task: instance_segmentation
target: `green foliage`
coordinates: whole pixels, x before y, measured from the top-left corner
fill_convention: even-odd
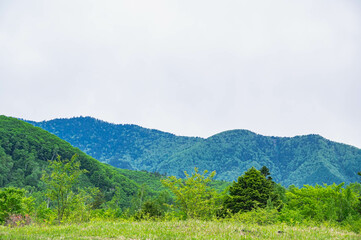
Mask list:
[[[57,212],[47,206],[47,202],[43,201],[41,204],[37,205],[36,210],[36,222],[41,223],[52,224],[56,221],[57,217]]]
[[[203,174],[198,173],[198,169],[196,167],[194,170],[195,172],[190,175],[185,171],[186,179],[179,179],[174,176],[172,176],[162,180],[162,183],[172,191],[176,198],[175,202],[178,209],[184,214],[186,218],[212,218],[216,213],[219,209],[219,200],[220,196],[215,190],[209,187],[209,184],[212,180],[215,175],[215,171],[206,177],[207,171],[204,171]]]
[[[86,170],[80,170],[80,162],[77,161],[77,155],[75,155],[69,160],[62,160],[59,155],[56,160],[51,161],[49,164],[50,173],[44,171],[42,179],[47,186],[46,196],[50,199],[55,202],[59,223],[63,220],[64,213],[70,206],[74,196],[73,191],[72,193],[73,188],[77,182],[80,175],[86,172]]]
[[[48,168],[49,160],[55,160],[58,154],[63,159],[70,159],[74,154],[78,154],[78,160],[81,164],[81,168],[88,171],[79,177],[76,187],[82,188],[91,187],[98,187],[104,195],[104,200],[108,201],[113,197],[116,187],[121,188],[122,208],[130,207],[130,200],[139,187],[137,183],[125,176],[115,168],[100,162],[85,154],[78,149],[73,147],[68,143],[52,134],[48,132],[23,121],[11,117],[0,116],[0,187],[7,187],[11,186],[23,188],[30,192],[45,191],[46,185],[40,180],[43,170]]]
[[[221,209],[222,197],[221,190],[229,191],[229,195],[223,199],[227,217],[216,221],[232,221],[250,224],[265,225],[283,223],[296,226],[300,224],[317,225],[332,225],[357,232],[361,232],[361,183],[353,183],[346,186],[342,185],[305,186],[301,188],[292,186],[287,189],[273,182],[268,168],[264,167],[259,171],[253,168],[248,171],[229,187],[229,182],[211,180],[215,177],[214,172],[207,177],[207,172],[199,173],[198,167],[192,175],[187,174],[185,179],[177,178],[181,167],[188,170],[196,160],[200,170],[213,165],[222,170],[222,176],[231,177],[252,165],[258,168],[267,164],[274,172],[273,179],[280,179],[287,174],[286,186],[292,183],[303,184],[308,176],[314,182],[323,180],[318,176],[323,174],[328,181],[338,181],[352,176],[357,177],[354,170],[359,160],[359,150],[348,146],[335,144],[315,135],[292,138],[268,138],[245,131],[233,131],[219,134],[208,139],[179,138],[173,135],[151,130],[147,130],[134,126],[123,126],[121,133],[124,142],[131,142],[119,152],[125,165],[129,161],[137,168],[144,166],[149,170],[175,172],[177,176],[166,178],[164,174],[114,168],[100,163],[64,141],[47,132],[16,119],[0,116],[0,187],[6,187],[0,190],[0,221],[25,219],[29,213],[36,223],[52,224],[57,219],[69,222],[83,223],[92,220],[112,220],[122,218],[122,221],[156,219],[164,221],[188,218],[215,219]],[[67,196],[62,203],[57,204],[57,192],[61,196]],[[44,169],[50,170],[43,178],[47,184],[39,180]],[[57,206],[66,206],[60,216]],[[55,200],[45,199],[42,191]],[[32,197],[26,197],[25,191],[31,192]],[[104,124],[99,121],[97,132]],[[82,135],[73,139],[86,139]],[[151,160],[155,156],[161,156],[158,160]],[[20,187],[24,189],[9,188],[9,186]],[[107,136],[107,131],[102,131],[103,136]],[[329,166],[338,166],[331,171]],[[79,155],[77,159],[71,157],[75,154]],[[315,161],[309,162],[306,156]],[[316,155],[309,154],[316,151]]]
[[[72,201],[69,203],[69,207],[66,210],[67,221],[72,222],[85,222],[90,220],[91,216],[91,212],[93,205],[95,196],[97,196],[99,192],[100,191],[96,188],[89,188],[85,189],[80,189],[78,193],[77,194],[73,194],[68,198]]]
[[[162,184],[160,180],[166,177],[164,176],[166,175],[161,175],[160,173],[154,172],[148,172],[144,170],[143,171],[139,171],[124,169],[118,169],[119,172],[123,175],[137,183],[139,186],[146,185],[148,189],[147,189],[150,195],[153,195],[157,193],[155,192],[159,192],[165,190],[165,188]]]
[[[241,211],[250,211],[256,208],[265,208],[269,199],[271,202],[277,209],[282,205],[279,199],[279,195],[274,191],[274,182],[268,179],[259,171],[253,167],[252,167],[243,175],[239,177],[237,182],[233,182],[233,185],[229,189],[229,195],[225,197],[224,204],[225,209],[229,209],[233,213],[237,213]]]
[[[261,174],[269,180],[272,180],[272,177],[270,176],[270,172],[268,168],[265,166],[263,166],[260,170]]]
[[[34,204],[33,203],[34,199],[31,197],[26,197],[25,194],[25,190],[11,187],[7,188],[4,188],[0,189],[0,223],[4,223],[11,214],[16,214],[21,215],[24,217],[26,213],[28,215],[32,213],[34,208]]]
[[[152,200],[148,200],[144,202],[140,210],[135,215],[135,219],[156,219],[161,217],[164,215],[164,211],[162,211],[162,207],[156,201]]]
[[[244,223],[249,224],[268,225],[277,223],[278,221],[279,212],[275,209],[267,208],[255,208],[250,211],[246,212],[239,212],[233,215],[231,215],[230,219],[234,221],[238,221]]]
[[[343,189],[343,184],[335,185],[337,184],[329,185],[323,185],[325,186],[316,185],[315,187],[307,185],[300,189],[294,186],[290,187],[286,193],[287,203],[282,212],[283,220],[286,220],[290,216],[298,216],[296,220],[301,221],[304,219],[311,219],[319,222],[326,221],[332,221],[341,222],[352,216],[359,216],[356,210],[359,200],[357,194],[355,194],[349,186]]]
[[[154,198],[147,198],[142,202],[141,207],[135,214],[135,219],[159,219],[164,218],[169,209],[169,205],[173,203],[173,200],[168,191],[161,191],[158,196]]]

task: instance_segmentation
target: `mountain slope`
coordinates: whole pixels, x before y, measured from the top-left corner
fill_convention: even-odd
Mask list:
[[[292,138],[264,137],[245,130],[234,130],[218,134],[207,139],[202,143],[195,145],[194,147],[175,155],[167,161],[163,162],[159,167],[160,172],[167,170],[171,174],[180,174],[176,171],[178,164],[183,164],[180,168],[189,170],[188,163],[190,162],[196,165],[202,169],[209,169],[217,171],[219,179],[233,180],[237,176],[253,166],[259,169],[264,165],[270,168],[274,180],[287,186],[293,184],[300,186],[307,184],[337,183],[344,182],[354,182],[358,180],[356,173],[361,167],[361,150],[353,147],[333,142],[325,139],[317,135],[300,136]],[[182,161],[184,159],[191,159],[186,162]],[[169,171],[169,169],[174,169],[174,171]]]
[[[230,181],[234,180],[245,171],[252,166],[259,168],[264,165],[270,168],[274,180],[287,186],[293,184],[300,186],[304,184],[313,184],[349,182],[354,182],[358,180],[356,172],[361,170],[361,150],[354,147],[330,141],[318,135],[297,136],[292,138],[270,137],[259,135],[246,130],[233,130],[220,133],[206,139],[201,138],[183,137],[176,136],[172,134],[131,125],[117,125],[108,123],[88,117],[81,117],[68,119],[57,119],[49,121],[31,123],[57,135],[92,156],[102,161],[117,167],[131,169],[153,171],[184,177],[183,170],[192,171],[195,166],[203,170],[217,171],[216,178]]]
[[[108,163],[113,166],[121,168],[137,170],[157,171],[156,165],[167,159],[175,153],[180,152],[192,146],[203,139],[188,137],[179,137],[172,134],[150,129],[143,128],[135,125],[117,125],[108,123],[103,121],[88,117],[78,117],[80,118],[62,119],[57,119],[49,121],[39,122],[35,122],[27,121],[36,126],[40,127],[54,134],[80,149],[86,153],[102,162]]]
[[[78,159],[81,163],[81,168],[88,171],[80,180],[79,186],[92,186],[99,187],[104,193],[110,197],[113,193],[116,186],[120,188],[122,192],[122,206],[125,207],[129,204],[131,198],[136,192],[139,186],[133,181],[121,174],[119,170],[111,166],[104,164],[85,154],[78,149],[71,146],[70,144],[54,135],[40,128],[35,127],[30,124],[14,118],[0,116],[0,187],[14,186],[28,189],[30,191],[34,191],[43,190],[43,185],[40,180],[43,170],[47,170],[48,161],[55,158],[57,154],[63,158],[70,159],[74,154],[78,154]]]

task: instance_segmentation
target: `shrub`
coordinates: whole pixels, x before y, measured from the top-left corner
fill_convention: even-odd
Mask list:
[[[25,214],[31,214],[34,208],[34,202],[33,204],[34,199],[31,197],[25,197],[25,190],[12,187],[8,187],[10,188],[6,188],[0,189],[0,223],[5,223],[5,222],[9,217],[9,216],[14,214],[19,215],[25,216]]]
[[[256,208],[246,212],[239,212],[230,217],[232,218],[230,219],[244,223],[250,224],[267,225],[274,224],[278,222],[278,220],[279,212],[275,209],[270,209]]]
[[[12,214],[8,216],[5,222],[6,227],[7,226],[14,227],[20,227],[26,225],[28,225],[32,223],[32,218],[27,214],[24,215],[24,216],[20,214]]]

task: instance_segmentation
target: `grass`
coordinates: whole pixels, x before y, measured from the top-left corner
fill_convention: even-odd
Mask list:
[[[13,228],[0,226],[0,239],[223,239],[319,239],[361,239],[361,235],[336,228],[326,227],[303,227],[299,226],[295,227],[279,224],[264,226],[223,221],[222,222],[212,221],[186,220],[188,221],[168,221],[164,222],[146,221],[134,222],[116,221],[100,221],[78,224],[66,224],[58,226],[50,225],[33,225]]]

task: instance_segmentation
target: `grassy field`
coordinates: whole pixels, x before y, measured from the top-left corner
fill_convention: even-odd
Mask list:
[[[244,224],[237,222],[225,222],[205,221],[189,220],[187,221],[180,221],[158,222],[149,221],[135,222],[106,222],[102,221],[77,224],[66,224],[58,226],[36,225],[13,228],[0,226],[0,239],[320,239],[361,239],[361,235],[330,227],[293,227],[281,224],[275,225],[264,226]]]

